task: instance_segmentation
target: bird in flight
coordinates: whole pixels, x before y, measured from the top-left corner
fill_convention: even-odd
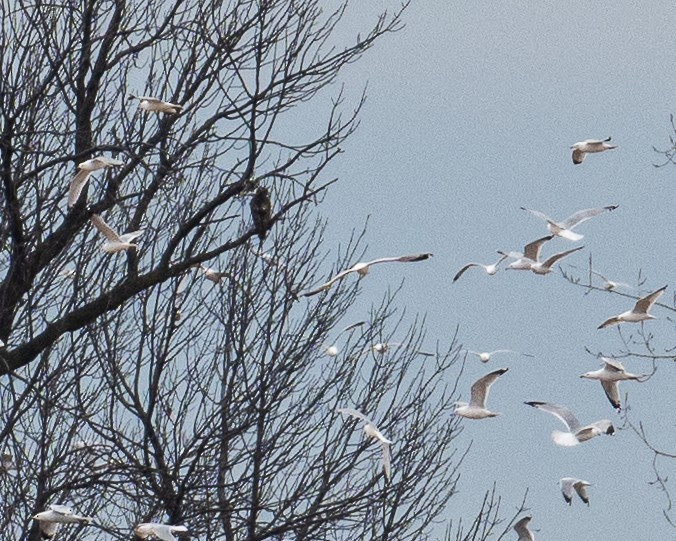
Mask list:
[[[585,487],[592,486],[589,482],[575,478],[565,477],[560,479],[559,483],[564,499],[569,506],[572,505],[573,493],[576,492],[582,501],[589,506],[589,498]]]
[[[508,256],[504,253],[497,262],[493,264],[486,265],[478,263],[471,262],[466,265],[459,270],[453,278],[453,282],[455,282],[470,268],[475,267],[479,267],[483,268],[488,275],[496,275],[499,266]]]
[[[610,136],[604,140],[598,140],[590,139],[575,143],[570,147],[573,151],[572,156],[573,163],[577,165],[582,163],[587,153],[596,153],[614,149],[618,146],[610,143],[611,138]]]
[[[90,218],[91,222],[101,234],[103,234],[107,241],[101,248],[101,250],[107,253],[114,253],[127,250],[137,245],[130,242],[140,236],[144,230],[140,230],[120,235],[109,226],[99,215],[93,214]]]
[[[535,356],[531,354],[519,352],[507,349],[497,349],[499,350],[481,352],[470,350],[465,350],[469,353],[478,356],[480,361],[484,363],[489,362],[493,355],[497,354],[506,353],[510,353],[524,356],[533,358]]]
[[[545,275],[550,273],[553,267],[558,261],[571,254],[584,248],[584,246],[580,246],[569,250],[558,253],[551,256],[543,262],[536,261],[531,265],[530,270],[534,273],[540,275]]]
[[[32,518],[39,522],[40,530],[43,538],[50,539],[57,533],[62,524],[74,523],[78,523],[87,525],[93,523],[93,518],[89,517],[76,515],[70,507],[63,505],[51,505],[48,510],[37,513]]]
[[[365,423],[363,429],[364,433],[370,438],[377,440],[381,446],[383,455],[383,468],[386,478],[389,480],[391,476],[391,461],[390,446],[393,442],[385,437],[380,431],[373,421],[357,410],[350,408],[338,408],[336,411],[342,414],[344,418],[347,416],[353,417]]]
[[[634,307],[632,309],[610,318],[603,322],[597,329],[605,328],[625,322],[640,322],[656,318],[648,312],[666,289],[667,285],[637,300]]]
[[[360,278],[366,276],[369,272],[371,266],[382,263],[399,262],[405,263],[422,261],[431,258],[433,253],[423,253],[416,255],[411,255],[396,257],[388,257],[376,259],[368,262],[361,262],[357,263],[350,268],[342,271],[325,283],[312,290],[301,293],[301,296],[312,296],[327,290],[336,282],[340,280],[349,274],[354,272],[358,273]]]
[[[506,267],[507,270],[530,270],[533,264],[539,261],[539,257],[541,249],[544,243],[554,238],[553,235],[548,235],[531,242],[524,247],[524,252],[504,252],[499,250],[498,253],[506,256],[515,260]]]
[[[529,524],[532,519],[532,516],[527,516],[518,521],[513,527],[519,536],[517,541],[534,541],[534,535],[529,528]]]
[[[620,381],[627,380],[635,380],[639,381],[644,377],[639,375],[633,374],[626,372],[624,366],[619,362],[613,359],[601,357],[603,367],[595,371],[589,371],[579,377],[588,379],[599,380],[608,399],[613,407],[619,411],[621,410],[621,404],[618,385]]]
[[[462,402],[456,402],[454,413],[460,416],[471,419],[483,419],[500,415],[499,413],[489,411],[486,407],[486,403],[490,388],[494,382],[508,370],[508,368],[503,368],[492,372],[480,378],[472,384],[470,403]]]
[[[256,232],[261,242],[265,240],[267,233],[271,226],[272,206],[268,189],[264,187],[258,187],[250,203],[250,208]]]
[[[130,94],[129,99],[139,100],[139,108],[147,112],[174,114],[180,113],[183,108],[183,106],[164,101],[154,97],[144,96],[137,96]]]
[[[550,403],[535,401],[530,401],[525,404],[549,413],[561,420],[568,428],[569,432],[553,431],[551,436],[554,443],[560,446],[569,447],[575,446],[592,438],[602,434],[612,435],[615,431],[614,427],[610,421],[605,419],[583,426],[580,423],[573,413],[566,407]]]
[[[106,168],[114,167],[124,165],[123,161],[103,156],[96,157],[78,164],[79,171],[71,181],[68,194],[68,208],[73,207],[80,197],[82,191],[89,179],[92,172]]]
[[[521,207],[521,210],[527,211],[531,213],[535,216],[547,222],[547,230],[554,235],[573,241],[580,241],[584,236],[572,231],[577,225],[603,213],[617,209],[620,205],[610,205],[605,207],[585,209],[576,212],[561,222],[557,222],[545,214],[539,211]]]
[[[183,525],[169,525],[158,523],[140,523],[133,529],[136,536],[142,539],[146,539],[152,537],[165,541],[176,541],[175,533],[188,533],[188,528]]]

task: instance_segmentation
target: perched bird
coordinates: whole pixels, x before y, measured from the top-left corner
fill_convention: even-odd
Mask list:
[[[470,263],[461,268],[453,278],[453,282],[456,282],[469,268],[476,267],[482,267],[488,275],[494,275],[498,272],[498,267],[508,256],[504,253],[496,263],[490,265],[486,265],[477,263]]]
[[[527,516],[518,521],[513,527],[519,536],[517,541],[534,541],[534,535],[529,528],[529,524],[532,519],[532,516]]]
[[[492,372],[475,381],[471,388],[471,394],[470,403],[462,402],[456,402],[454,413],[460,416],[471,419],[481,419],[498,416],[500,413],[489,411],[486,407],[487,398],[492,384],[502,375],[509,370],[504,368]]]
[[[572,503],[573,495],[574,491],[577,493],[581,500],[589,506],[589,498],[587,494],[586,487],[592,485],[586,481],[580,479],[565,477],[559,480],[559,484],[564,498],[570,507]]]
[[[395,257],[388,257],[376,259],[369,262],[361,262],[357,263],[350,268],[342,271],[325,283],[312,290],[301,293],[302,296],[312,296],[327,290],[336,282],[340,280],[349,274],[354,272],[358,273],[360,278],[366,276],[369,272],[371,266],[379,263],[400,262],[413,262],[422,261],[430,258],[434,254],[428,253],[423,254]]]
[[[100,233],[102,233],[108,241],[101,248],[101,250],[107,253],[114,253],[128,250],[129,248],[136,247],[136,244],[132,244],[131,241],[140,236],[144,230],[140,230],[120,235],[116,232],[98,215],[93,214],[90,218],[92,223]]]
[[[492,351],[485,352],[481,352],[470,350],[466,350],[468,353],[473,354],[478,356],[480,361],[484,363],[489,362],[493,355],[497,354],[506,353],[510,353],[524,356],[533,358],[535,355],[525,353],[517,352],[512,350],[506,349],[500,349]]]
[[[350,408],[338,408],[336,411],[342,414],[344,418],[347,416],[353,417],[365,423],[363,430],[365,434],[369,437],[377,440],[381,446],[383,455],[383,467],[386,478],[389,480],[391,476],[391,465],[390,446],[393,442],[385,437],[383,435],[375,424],[367,417],[357,410]]]
[[[648,313],[657,300],[667,288],[667,284],[661,288],[644,297],[637,300],[633,309],[627,311],[612,317],[603,322],[598,328],[599,329],[605,328],[625,322],[640,322],[651,319],[655,319],[655,317]]]
[[[586,153],[596,153],[617,148],[617,146],[609,143],[612,137],[609,137],[604,140],[598,140],[590,139],[575,143],[570,147],[573,151],[572,156],[573,163],[577,165],[583,163]]]
[[[530,401],[525,404],[549,413],[561,420],[568,428],[569,432],[553,431],[551,437],[555,444],[566,447],[570,447],[575,446],[596,436],[603,434],[612,435],[615,431],[611,421],[604,419],[582,427],[580,423],[573,413],[566,407],[550,403],[534,401]]]
[[[569,250],[558,253],[551,256],[543,262],[537,261],[531,265],[530,270],[534,273],[540,275],[545,275],[550,273],[553,267],[558,261],[571,254],[584,248],[584,246],[580,246]]]
[[[588,220],[605,212],[617,209],[619,205],[604,206],[606,207],[585,209],[576,212],[561,222],[556,222],[548,216],[539,211],[521,207],[521,210],[527,211],[547,222],[547,230],[554,235],[573,241],[580,241],[584,236],[572,231],[576,226]]]
[[[524,247],[524,252],[508,252],[498,251],[499,254],[504,255],[515,260],[506,267],[507,270],[530,270],[533,264],[539,261],[539,254],[544,243],[552,239],[554,235],[549,235],[531,242]]]
[[[154,97],[142,96],[135,96],[130,94],[128,99],[139,100],[139,108],[145,111],[149,112],[173,114],[180,113],[183,108],[183,106],[164,101]]]
[[[103,156],[99,156],[80,163],[78,166],[79,171],[71,181],[68,194],[68,208],[73,207],[78,200],[85,185],[87,183],[92,172],[102,169],[107,168],[124,165],[123,161]]]
[[[628,380],[635,380],[640,381],[643,376],[633,374],[626,372],[624,366],[618,361],[605,357],[601,357],[603,367],[595,371],[589,371],[579,377],[588,379],[599,380],[612,406],[618,410],[621,410],[621,404],[618,387],[619,381]]]
[[[140,523],[133,529],[136,536],[142,539],[155,538],[165,541],[176,541],[175,533],[188,533],[188,528],[183,525],[169,525],[158,523]]]
[[[269,194],[268,189],[264,187],[259,187],[256,191],[250,203],[250,208],[256,232],[261,242],[265,240],[267,233],[271,226],[272,206]]]
[[[48,510],[37,513],[32,518],[40,523],[40,530],[43,538],[48,539],[52,538],[57,532],[62,524],[74,523],[78,523],[87,525],[93,523],[93,518],[74,514],[71,508],[63,505],[51,505]]]

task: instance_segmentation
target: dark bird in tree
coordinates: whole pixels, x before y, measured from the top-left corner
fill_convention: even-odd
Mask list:
[[[251,212],[257,235],[262,243],[265,239],[271,224],[272,207],[268,189],[264,187],[259,187],[253,197],[250,204]]]

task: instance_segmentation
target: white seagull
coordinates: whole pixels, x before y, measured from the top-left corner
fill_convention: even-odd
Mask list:
[[[550,403],[535,401],[527,401],[525,404],[549,413],[555,416],[559,419],[568,427],[569,432],[562,432],[557,430],[553,431],[551,437],[555,444],[566,447],[570,447],[575,446],[596,436],[603,434],[612,435],[616,431],[610,420],[603,419],[583,427],[573,413],[566,407]]]
[[[79,198],[83,189],[89,178],[92,172],[102,169],[112,167],[124,165],[123,161],[103,156],[97,156],[97,157],[81,162],[78,166],[79,171],[71,181],[68,194],[68,208],[73,207]]]
[[[617,146],[613,144],[609,144],[611,138],[610,136],[604,140],[598,140],[590,139],[575,143],[570,147],[573,151],[572,156],[573,163],[577,165],[583,163],[586,153],[596,153],[617,148]]]
[[[499,254],[504,255],[515,260],[506,267],[506,270],[530,270],[533,264],[539,261],[539,254],[544,243],[552,239],[554,235],[549,235],[531,242],[524,247],[524,252],[508,252],[498,251]]]
[[[183,106],[164,101],[154,97],[144,96],[135,96],[130,94],[128,99],[134,99],[139,100],[139,108],[145,111],[150,112],[173,114],[180,113],[183,108]]]
[[[473,262],[466,265],[459,270],[453,278],[453,282],[456,282],[469,268],[476,267],[480,267],[484,269],[487,274],[492,276],[496,274],[499,266],[508,256],[507,254],[502,254],[500,258],[496,263],[488,265]]]
[[[531,265],[530,270],[534,273],[540,275],[545,275],[550,273],[553,267],[558,261],[571,254],[584,248],[584,246],[580,246],[575,248],[562,252],[555,254],[551,256],[543,262],[537,261]]]
[[[378,441],[381,446],[383,455],[383,467],[386,478],[389,480],[391,476],[391,463],[390,446],[393,442],[385,437],[380,431],[374,422],[357,410],[350,408],[338,408],[336,411],[342,414],[344,418],[347,416],[351,416],[365,423],[363,430],[367,436]]]
[[[601,273],[591,269],[591,273],[596,276],[600,277],[603,281],[603,289],[608,291],[612,291],[618,288],[636,289],[635,288],[626,283],[614,281],[609,279]]]
[[[470,403],[460,402],[456,402],[454,413],[460,416],[471,419],[481,419],[498,416],[501,413],[489,411],[486,407],[487,398],[492,384],[502,375],[509,370],[507,368],[502,368],[486,375],[475,381],[471,388],[471,394]]]
[[[640,381],[643,376],[626,372],[624,367],[621,362],[605,357],[601,357],[603,367],[595,371],[589,371],[579,377],[588,379],[599,380],[612,406],[618,410],[621,410],[621,404],[618,387],[619,381],[628,380],[635,380]]]
[[[61,524],[74,523],[78,523],[87,525],[93,523],[93,518],[74,514],[71,508],[63,505],[51,505],[48,510],[37,513],[32,518],[39,522],[41,534],[43,538],[50,539],[56,534]]]
[[[103,234],[107,241],[101,248],[101,250],[107,253],[114,253],[128,250],[129,248],[136,247],[136,244],[132,244],[131,241],[140,236],[144,230],[140,230],[120,235],[116,232],[98,215],[93,214],[90,218],[91,222],[101,234]]]
[[[189,531],[187,527],[183,525],[169,525],[150,522],[152,523],[140,523],[133,529],[136,536],[142,539],[146,539],[151,537],[159,539],[163,541],[176,541],[175,533],[186,533]]]
[[[576,212],[561,222],[557,222],[545,214],[539,211],[521,207],[521,209],[529,212],[547,222],[547,230],[554,235],[573,241],[578,241],[582,239],[583,235],[571,231],[578,225],[588,220],[605,212],[615,210],[619,205],[604,206],[606,207],[585,209]]]
[[[214,269],[208,267],[200,263],[199,267],[202,271],[204,273],[204,277],[208,280],[215,284],[219,284],[224,277],[229,277],[229,273],[225,272],[220,272]]]
[[[528,526],[533,517],[527,516],[518,521],[513,527],[519,536],[517,541],[534,541],[534,536]]]
[[[565,477],[560,479],[559,484],[564,498],[568,505],[572,505],[573,493],[576,492],[582,501],[589,506],[589,498],[585,487],[592,486],[589,482],[575,478]]]
[[[353,272],[357,272],[360,278],[366,276],[369,272],[371,266],[379,263],[400,262],[406,263],[422,261],[431,258],[433,253],[424,253],[420,254],[397,257],[388,257],[376,259],[369,262],[361,262],[357,263],[350,268],[342,271],[325,283],[315,289],[301,293],[302,296],[311,296],[327,290],[336,282]]]
[[[324,352],[327,356],[331,357],[335,357],[339,354],[339,349],[337,346],[335,341],[345,332],[352,331],[358,327],[365,325],[368,321],[359,321],[350,325],[349,325],[340,331],[336,336],[332,345],[325,347]]]
[[[505,349],[499,349],[492,351],[486,351],[482,352],[470,350],[465,350],[469,353],[478,356],[481,362],[486,363],[490,361],[493,355],[504,353],[509,353],[533,358],[535,356],[531,354],[518,352],[513,350]]]
[[[612,317],[603,322],[598,328],[599,329],[605,328],[625,322],[640,322],[651,319],[655,319],[655,317],[648,313],[659,297],[660,297],[667,287],[667,284],[661,288],[653,292],[648,295],[637,300],[633,309],[627,311]]]

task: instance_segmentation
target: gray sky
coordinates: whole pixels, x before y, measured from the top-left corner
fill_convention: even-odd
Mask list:
[[[550,431],[564,427],[553,417],[522,404],[526,400],[543,400],[568,405],[584,423],[606,418],[622,424],[597,383],[577,377],[599,365],[584,347],[612,356],[625,349],[617,328],[596,330],[602,320],[633,307],[632,300],[573,287],[556,272],[544,277],[522,272],[501,272],[492,278],[472,269],[455,285],[450,280],[466,262],[493,263],[498,249],[516,250],[546,233],[543,222],[518,208],[525,205],[561,219],[579,209],[616,204],[621,208],[579,226],[585,248],[564,262],[584,268],[591,252],[595,268],[614,279],[634,284],[641,271],[648,291],[670,284],[662,300],[671,304],[676,285],[673,279],[675,167],[653,168],[660,158],[651,147],[667,147],[676,86],[675,50],[676,4],[660,0],[647,7],[628,1],[575,3],[498,1],[455,2],[428,0],[411,5],[404,30],[385,39],[345,73],[343,80],[354,95],[368,81],[368,99],[358,133],[345,145],[346,154],[330,173],[341,176],[322,207],[331,220],[326,245],[335,246],[370,215],[367,258],[431,251],[435,258],[415,266],[381,266],[363,283],[362,315],[405,275],[407,280],[398,302],[412,314],[427,313],[428,345],[447,345],[457,324],[464,347],[481,350],[509,348],[533,353],[537,358],[499,357],[484,365],[469,356],[463,379],[463,399],[475,378],[503,366],[511,369],[492,389],[488,406],[504,415],[484,421],[465,421],[459,444],[474,443],[448,518],[471,517],[495,479],[507,515],[514,511],[527,487],[536,539],[673,539],[676,534],[661,515],[667,499],[652,485],[651,455],[628,429],[569,449],[554,446]],[[673,363],[665,360],[647,383],[624,382],[620,390],[629,394],[632,420],[641,421],[656,444],[673,450]],[[611,136],[619,149],[589,157],[581,166],[572,165],[569,146],[578,140]],[[593,483],[590,509],[577,500],[568,509],[556,484],[562,476],[581,477]],[[658,308],[644,330],[654,333],[657,349],[672,347],[674,327],[667,319],[671,312]],[[622,360],[631,373],[650,372],[650,362],[630,357]],[[577,245],[557,238],[542,249],[545,256]],[[623,337],[637,336],[640,325],[622,325]],[[398,4],[382,0],[371,4],[391,8]],[[671,474],[675,463],[664,462],[664,473]]]

